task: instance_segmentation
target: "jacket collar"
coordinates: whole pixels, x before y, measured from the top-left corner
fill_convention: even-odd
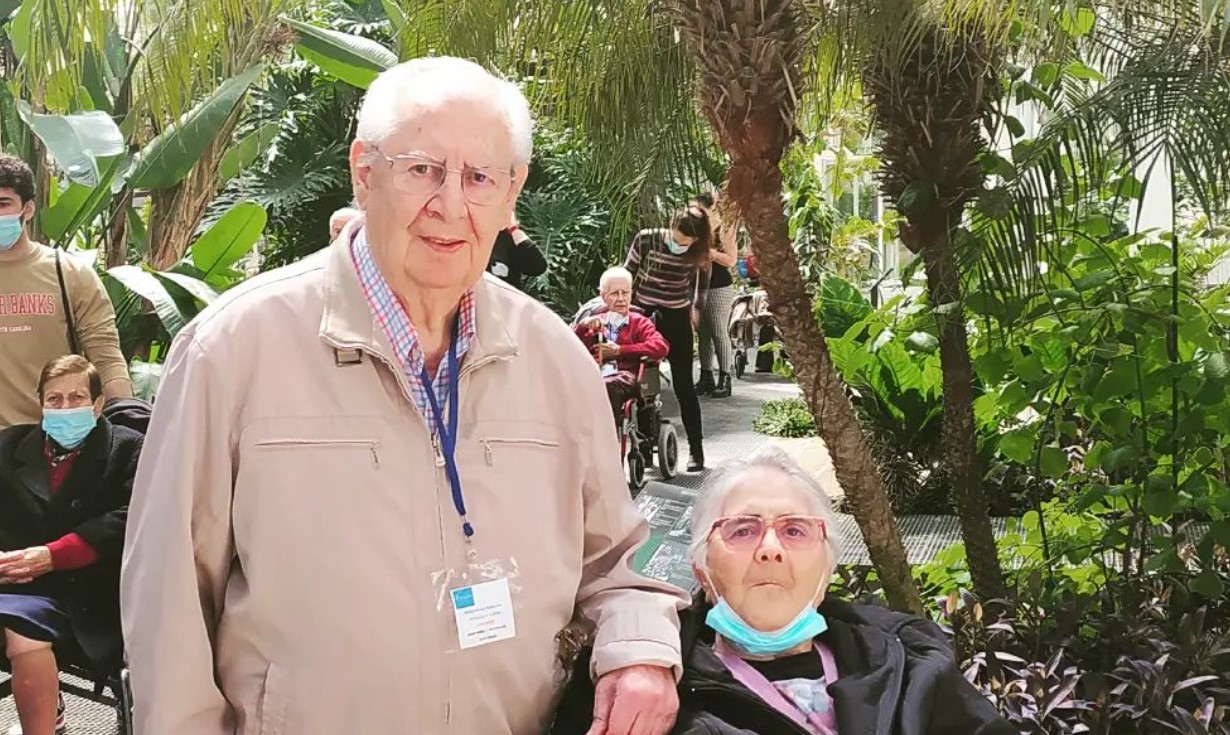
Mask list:
[[[31,426],[24,436],[19,439],[13,451],[12,475],[26,491],[45,502],[51,501],[50,476],[47,459],[44,450],[47,440],[45,432],[39,426]],[[82,444],[69,474],[55,499],[70,498],[78,491],[78,478],[90,478],[85,484],[93,482],[100,476],[107,459],[111,453],[112,429],[110,422],[104,417],[100,416],[97,424]]]
[[[880,733],[891,727],[899,703],[901,686],[906,666],[904,650],[894,631],[911,618],[889,611],[872,610],[865,613],[864,607],[826,598],[819,608],[830,626],[818,639],[832,650],[839,674],[838,682],[830,684],[829,694],[833,698],[839,732]],[[685,675],[697,682],[724,687],[742,687],[712,651],[714,633],[703,623],[710,606],[703,598],[703,592],[698,592],[690,609],[681,614],[681,638],[685,659]]]
[[[340,363],[343,359],[342,352],[361,350],[385,359],[390,364],[397,364],[390,343],[371,312],[350,252],[350,242],[359,229],[352,224],[329,246],[324,267],[323,311],[319,329],[320,337],[334,348]],[[484,274],[474,288],[475,302],[475,336],[469,347],[462,370],[482,364],[493,358],[509,358],[518,354],[518,344],[510,332],[505,317],[503,287],[495,283],[492,277]]]

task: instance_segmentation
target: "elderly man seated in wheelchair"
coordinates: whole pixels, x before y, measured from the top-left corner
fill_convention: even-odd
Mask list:
[[[614,267],[603,273],[600,280],[600,295],[603,305],[582,318],[575,324],[574,330],[578,336],[590,349],[601,366],[610,402],[615,415],[621,414],[625,402],[636,398],[639,390],[639,372],[642,359],[658,361],[666,358],[670,347],[651,319],[631,309],[632,279],[630,272],[621,267]]]
[[[66,732],[63,700],[59,692],[57,653],[74,661],[88,661],[94,671],[119,670],[124,655],[119,620],[119,577],[127,511],[142,440],[140,432],[113,424],[104,416],[102,384],[98,371],[84,357],[69,355],[52,360],[43,369],[36,389],[44,410],[41,424],[16,425],[0,432],[0,628],[4,639],[3,662],[12,675],[9,682],[21,725],[8,732],[29,735],[59,735]]]

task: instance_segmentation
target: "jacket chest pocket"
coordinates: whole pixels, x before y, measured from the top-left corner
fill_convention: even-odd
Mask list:
[[[396,502],[396,490],[388,485],[395,472],[395,457],[384,440],[381,421],[355,418],[322,419],[306,418],[292,421],[283,419],[270,420],[252,427],[241,440],[232,516],[236,546],[254,568],[267,559],[292,558],[318,574],[345,573],[345,567],[326,550],[330,538],[368,538],[374,513],[397,514],[403,509],[385,507],[391,496]]]
[[[510,421],[478,421],[464,444],[465,454],[458,457],[467,499],[473,494],[470,510],[475,516],[504,522],[538,525],[558,522],[554,509],[559,506],[559,501],[580,488],[577,454],[572,448],[574,443],[560,428],[546,423]]]
[[[307,451],[318,450],[323,458],[332,453],[348,450],[366,451],[370,457],[372,469],[379,469],[381,460],[380,447],[380,441],[375,439],[293,438],[271,438],[254,441],[254,446],[259,449],[266,450],[292,450]]]
[[[488,468],[515,470],[518,463],[550,460],[551,455],[559,452],[563,446],[557,439],[528,436],[517,437],[513,436],[488,436],[477,440],[482,450],[484,463]]]

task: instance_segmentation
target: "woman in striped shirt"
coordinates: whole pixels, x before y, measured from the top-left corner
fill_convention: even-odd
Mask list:
[[[672,380],[689,446],[689,473],[704,469],[703,435],[701,413],[693,379],[694,330],[706,285],[707,272],[703,267],[709,254],[712,238],[709,216],[698,206],[689,206],[674,216],[669,229],[642,230],[633,240],[625,264],[633,276],[633,303],[655,318],[657,328],[670,345],[669,360]]]

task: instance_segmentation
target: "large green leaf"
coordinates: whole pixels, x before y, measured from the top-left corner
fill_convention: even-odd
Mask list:
[[[401,8],[395,0],[382,0],[382,5],[389,20],[394,37],[400,36],[404,31],[408,23],[408,19],[406,13]],[[19,0],[8,0],[17,4]]]
[[[298,33],[299,37],[296,47],[301,56],[317,66],[324,72],[361,89],[366,89],[379,73],[396,64],[398,60],[396,54],[373,40],[332,30],[319,28],[296,20],[285,18],[284,22]]]
[[[216,291],[202,280],[185,274],[172,271],[157,271],[153,275],[170,282],[182,289],[198,300],[205,304],[211,303],[218,295]]]
[[[100,178],[98,159],[120,155],[125,152],[125,142],[122,134],[115,122],[105,113],[97,111],[78,113],[70,115],[50,115],[34,113],[27,102],[18,102],[20,116],[43,143],[54,160],[73,182],[89,187],[97,186]]]
[[[228,149],[221,160],[219,167],[219,175],[222,182],[228,181],[253,163],[268,147],[280,129],[280,125],[276,122],[270,122],[256,129]]]
[[[128,367],[134,395],[150,402],[154,401],[162,377],[163,365],[156,362],[147,362],[134,358]]]
[[[67,245],[79,231],[104,212],[112,200],[113,192],[111,185],[124,165],[125,157],[117,156],[102,162],[99,184],[90,188],[74,183],[60,195],[54,206],[41,213],[41,223],[47,236],[56,244]]]
[[[829,274],[824,277],[819,298],[820,314],[821,323],[826,335],[830,337],[842,337],[853,325],[867,317],[872,312],[872,306],[865,296],[851,283],[837,275]]]
[[[35,7],[38,3],[32,1],[23,3],[12,18],[6,35],[10,39],[14,55],[20,60],[24,59],[29,47],[32,19]]]
[[[177,121],[152,140],[138,155],[129,176],[130,185],[139,189],[162,189],[175,185],[186,176],[218,134],[252,85],[264,70],[264,65],[258,64],[239,75],[224,82],[209,96],[197,104]]]
[[[191,256],[194,264],[206,280],[228,268],[250,252],[262,234],[267,222],[267,214],[263,206],[247,200],[236,205],[229,210],[191,245]]]
[[[120,283],[129,290],[152,304],[164,327],[172,338],[185,326],[187,320],[162,281],[146,270],[133,265],[123,265],[106,270],[107,275]]]

